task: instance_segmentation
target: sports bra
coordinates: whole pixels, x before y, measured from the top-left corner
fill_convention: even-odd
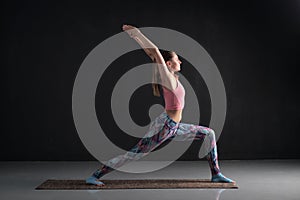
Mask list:
[[[173,89],[172,91],[163,86],[163,91],[165,103],[165,109],[168,110],[179,110],[184,108],[185,100],[184,101],[185,95],[185,90],[183,86],[179,81],[177,78],[177,87],[174,91]]]

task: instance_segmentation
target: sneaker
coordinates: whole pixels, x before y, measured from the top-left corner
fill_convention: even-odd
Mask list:
[[[104,186],[105,184],[95,177],[93,176],[90,177],[86,179],[86,183],[89,184],[99,186]]]
[[[217,174],[212,176],[211,181],[214,182],[221,182],[230,183],[234,183],[236,182],[226,177],[221,173],[219,173]]]

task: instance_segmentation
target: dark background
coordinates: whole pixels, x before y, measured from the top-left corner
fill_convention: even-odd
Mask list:
[[[95,1],[1,1],[1,46],[2,116],[0,148],[0,160],[96,160],[84,147],[79,138],[73,121],[72,108],[72,91],[75,78],[80,65],[92,49],[109,37],[120,32],[122,24],[132,24],[138,27],[164,27],[181,32],[191,37],[204,47],[219,68],[226,88],[228,104],[227,116],[222,134],[218,143],[219,159],[300,159],[299,141],[300,117],[299,77],[297,70],[299,66],[300,2],[291,0],[271,1],[170,1],[119,1],[111,0],[106,2]],[[143,52],[138,50],[122,56],[110,66],[99,83],[96,96],[96,107],[100,124],[114,132],[110,137],[115,143],[127,149],[136,142],[138,138],[131,138],[120,132],[114,123],[108,108],[111,89],[121,75],[134,66],[151,61]],[[134,94],[129,105],[131,114],[136,123],[143,125],[149,123],[147,107],[162,100],[151,96],[151,86],[147,85],[138,89]],[[209,95],[201,77],[196,76],[189,64],[184,60],[181,72],[188,77],[197,92],[198,98],[202,99],[200,105],[203,119],[199,124],[208,125],[210,116],[210,102]],[[179,160],[196,160],[199,143],[195,142]],[[141,99],[148,99],[143,105]],[[103,84],[111,81],[110,85]]]

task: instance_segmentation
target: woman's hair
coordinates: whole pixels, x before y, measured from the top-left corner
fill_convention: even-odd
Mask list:
[[[155,63],[154,62],[153,70],[152,81],[153,95],[158,97],[160,96],[160,92],[159,88],[161,81],[161,77],[158,69],[159,65]],[[175,53],[174,51],[160,50],[161,54],[164,59],[165,63],[166,62],[172,59]]]

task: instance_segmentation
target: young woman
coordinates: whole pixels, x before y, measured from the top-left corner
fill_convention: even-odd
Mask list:
[[[161,85],[165,103],[165,109],[150,125],[149,130],[143,138],[130,150],[126,154],[118,156],[110,160],[104,165],[95,171],[90,177],[86,179],[86,183],[101,186],[105,184],[99,180],[99,179],[106,174],[120,167],[131,160],[137,160],[149,153],[168,139],[176,137],[177,140],[201,140],[208,139],[208,147],[206,147],[208,153],[206,156],[212,173],[211,182],[234,182],[234,181],[224,176],[221,172],[218,163],[217,149],[214,131],[210,128],[191,124],[181,123],[182,113],[184,107],[185,89],[179,80],[179,76],[174,73],[181,70],[180,66],[181,62],[176,53],[172,51],[159,50],[149,39],[145,37],[138,28],[130,25],[123,25],[123,30],[140,45],[156,65],[154,68],[153,79],[153,94],[156,96],[160,96],[160,92],[159,88]],[[157,84],[158,82],[162,84]]]

